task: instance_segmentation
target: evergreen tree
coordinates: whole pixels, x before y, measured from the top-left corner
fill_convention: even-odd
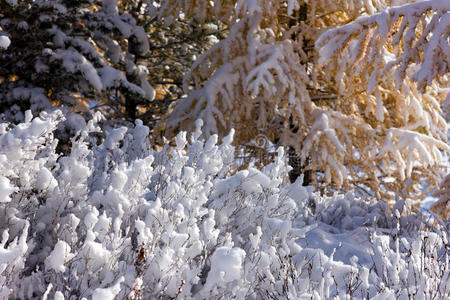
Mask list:
[[[119,120],[124,118],[130,120],[141,118],[150,126],[167,110],[170,103],[182,94],[182,78],[196,57],[216,40],[223,30],[212,24],[201,25],[194,21],[186,21],[180,15],[169,21],[159,19],[157,4],[146,1],[78,1],[60,0],[56,1],[26,0],[21,1],[4,1],[0,3],[0,38],[5,40],[0,50],[0,114],[8,121],[23,121],[25,110],[31,108],[34,114],[55,105],[67,107],[72,111],[89,115],[91,111],[100,110],[111,119]]]
[[[137,56],[144,55],[149,51],[149,43],[144,30],[130,14],[119,11],[117,1],[23,1],[2,1],[0,22],[2,33],[10,38],[12,44],[0,53],[0,98],[2,99],[0,111],[5,113],[5,117],[10,120],[23,120],[22,111],[31,108],[35,113],[54,104],[70,107],[79,112],[89,112],[89,107],[105,105],[109,108],[118,111],[124,106],[129,117],[133,117],[135,113],[130,107],[130,103],[135,102],[151,101],[154,97],[154,91],[147,80],[147,70],[145,66],[135,63]],[[133,45],[133,51],[128,51],[127,46]]]
[[[390,199],[397,194],[415,195],[424,179],[428,180],[429,188],[435,187],[444,173],[442,151],[450,151],[446,141],[446,123],[440,107],[445,97],[444,87],[448,87],[449,56],[448,31],[449,2],[437,0],[419,2],[386,9],[389,5],[403,5],[405,1],[346,0],[338,1],[205,1],[181,1],[169,0],[163,2],[161,12],[166,16],[176,15],[181,11],[188,17],[196,17],[200,22],[215,17],[230,27],[228,37],[212,47],[196,61],[185,78],[187,97],[179,101],[167,119],[166,132],[172,135],[180,129],[193,129],[193,120],[200,118],[206,121],[205,132],[225,134],[234,126],[238,143],[249,143],[262,133],[272,141],[294,148],[301,161],[301,168],[312,171],[315,184],[352,187]]]

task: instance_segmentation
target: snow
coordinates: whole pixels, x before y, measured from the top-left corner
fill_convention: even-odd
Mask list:
[[[92,295],[92,300],[100,300],[115,299],[115,298],[120,291],[120,284],[125,280],[123,276],[121,276],[114,285],[108,288],[97,288]]]
[[[54,300],[64,300],[65,298],[62,292],[58,291],[56,291],[54,296]]]
[[[39,190],[48,190],[50,191],[57,186],[57,183],[52,174],[47,168],[43,167],[39,171],[36,177],[35,188]]]
[[[0,176],[0,203],[4,203],[12,201],[10,195],[14,192],[18,191],[18,188],[11,186],[9,179],[2,176]]]
[[[323,146],[319,154],[325,165],[325,179],[336,177],[338,186],[347,174],[342,157],[347,145],[338,138],[338,132],[346,130],[330,112],[316,107],[312,117],[301,112],[298,103],[309,99],[301,80],[284,85],[277,83],[290,81],[287,75],[298,61],[288,64],[284,56],[293,45],[288,41],[275,45],[262,45],[262,39],[279,39],[271,30],[261,31],[256,21],[248,29],[247,41],[251,54],[218,67],[200,93],[192,92],[185,104],[176,107],[192,119],[201,109],[205,122],[197,120],[194,134],[180,132],[174,140],[175,145],[166,144],[162,150],[155,150],[149,138],[150,129],[139,120],[128,127],[113,126],[98,113],[88,123],[82,116],[50,110],[35,118],[31,111],[17,112],[24,121],[20,124],[0,123],[0,298],[18,298],[67,299],[75,297],[94,300],[143,298],[200,299],[256,299],[268,297],[279,299],[341,299],[366,297],[372,299],[408,299],[411,293],[420,298],[444,298],[450,290],[448,248],[448,227],[425,210],[416,214],[410,208],[409,199],[398,199],[392,208],[385,203],[358,197],[354,191],[327,196],[311,187],[302,187],[302,176],[293,185],[287,182],[288,167],[283,147],[270,165],[260,169],[249,167],[237,171],[234,164],[233,129],[221,142],[217,134],[218,122],[224,127],[229,125],[224,110],[232,110],[239,70],[251,68],[245,80],[246,90],[253,101],[265,93],[277,96],[289,91],[289,109],[296,109],[303,120],[312,120],[311,131],[305,134],[304,145],[310,153]],[[148,68],[134,65],[134,55],[122,56],[117,42],[109,41],[111,63],[122,61],[127,72],[139,80],[139,86],[128,82],[124,73],[100,61],[101,68],[86,58],[96,52],[88,41],[68,38],[62,31],[52,27],[53,46],[65,48],[56,50],[45,49],[42,55],[59,62],[67,72],[78,74],[96,90],[125,88],[151,101],[156,92],[148,82]],[[422,160],[424,169],[442,161],[441,149],[450,150],[448,146],[410,128],[395,128],[384,133],[386,138],[377,157],[386,154],[394,156],[397,170],[404,179],[413,176],[414,160]],[[370,21],[376,23],[382,39],[390,32],[387,13],[382,13],[372,20],[367,16],[322,36],[319,63],[324,64]],[[149,46],[145,32],[128,13],[118,15],[118,0],[105,0],[101,13],[106,14],[123,37],[137,40],[136,55],[147,55]],[[269,10],[259,0],[238,0],[235,7],[240,20]],[[65,125],[75,130],[70,140],[70,154],[57,154],[57,136],[66,117]],[[33,99],[35,104],[48,96],[42,89],[19,87],[10,91],[14,99]],[[374,116],[382,123],[387,113],[379,93],[372,97]],[[427,80],[434,63],[426,58],[418,72],[419,80]],[[429,117],[412,95],[405,100],[416,115]],[[448,0],[424,1],[438,10],[449,10]],[[55,13],[65,13],[65,7],[52,2],[38,1],[39,5],[54,7]],[[289,0],[285,8],[289,16],[299,8],[299,1]],[[377,74],[371,74],[368,91],[377,93]],[[39,60],[34,66],[37,73],[48,72],[49,67]],[[0,48],[6,49],[11,42],[7,36],[0,36]],[[443,32],[449,25],[448,13],[437,28]],[[429,44],[438,47],[443,41],[433,34]],[[413,126],[432,130],[426,121],[419,120]],[[437,107],[440,103],[430,95],[428,101]],[[297,75],[307,77],[306,71],[299,67]],[[181,118],[173,118],[169,122],[177,123]],[[16,1],[8,0],[9,5],[17,5]],[[214,106],[221,100],[221,110]],[[376,10],[370,2],[369,10]],[[430,48],[424,54],[432,55]]]
[[[145,55],[149,50],[149,43],[147,35],[143,27],[139,26],[135,26],[133,30],[133,34],[136,38],[138,45],[138,49],[137,49],[140,55]]]
[[[113,16],[118,15],[118,0],[106,0],[104,1],[103,2],[103,7],[105,11],[108,15],[112,15]]]
[[[18,5],[18,1],[16,0],[6,0],[7,3],[11,6],[16,7]]]
[[[42,297],[42,300],[47,300],[49,294],[53,287],[53,284],[49,283],[46,290],[45,291],[45,292]]]
[[[98,73],[101,79],[102,85],[104,89],[108,89],[124,87],[130,91],[137,94],[142,96],[146,95],[146,91],[142,89],[138,86],[134,84],[129,82],[126,78],[124,73],[120,71],[109,66],[105,66],[98,70]]]
[[[74,49],[63,50],[59,49],[55,51],[52,55],[52,60],[61,60],[63,66],[67,71],[72,73],[81,72],[86,81],[90,83],[94,89],[99,90],[99,91],[103,89],[103,85],[101,80],[96,70],[89,60],[88,60],[82,55]]]
[[[19,267],[23,267],[23,262],[22,258],[28,250],[28,246],[26,242],[28,235],[29,224],[30,223],[26,222],[21,234],[19,237],[15,237],[10,244],[6,247],[6,243],[7,243],[10,236],[9,235],[8,229],[4,230],[2,234],[2,238],[0,242],[0,269],[5,270],[12,262]]]
[[[106,131],[103,143],[91,143],[89,132],[99,132],[100,114],[88,122],[79,124],[77,138],[72,138],[72,152],[64,157],[55,153],[55,140],[53,134],[58,124],[58,111],[35,119],[30,112],[25,112],[25,122],[14,127],[2,126],[0,137],[0,195],[7,200],[0,203],[1,225],[0,260],[0,296],[9,295],[11,289],[17,298],[31,298],[34,293],[41,298],[69,299],[71,291],[64,282],[68,281],[84,290],[86,298],[99,299],[125,298],[137,294],[150,299],[162,296],[184,299],[245,298],[268,294],[300,299],[314,295],[317,299],[349,296],[374,298],[382,296],[400,297],[410,290],[420,295],[431,294],[444,295],[446,286],[437,282],[448,282],[448,257],[444,254],[449,232],[428,215],[414,214],[407,209],[408,201],[397,201],[392,213],[386,203],[366,201],[355,196],[353,192],[325,197],[310,187],[303,187],[301,177],[291,185],[284,181],[290,168],[285,163],[284,150],[280,148],[274,162],[262,169],[248,168],[235,173],[230,171],[233,159],[232,133],[220,144],[216,135],[205,141],[201,137],[201,121],[197,122],[197,130],[189,139],[186,133],[178,134],[175,147],[167,147],[159,152],[149,149],[148,130],[139,120],[134,128],[119,127]],[[327,130],[328,120],[324,117],[317,124],[317,130]],[[4,274],[17,277],[14,281],[7,281]],[[353,282],[354,290],[348,291],[349,282]],[[393,144],[398,132],[391,132]],[[28,274],[29,267],[38,271]],[[17,151],[25,146],[29,151]]]
[[[81,259],[83,257],[88,257],[90,258],[87,264],[87,268],[95,270],[105,266],[111,254],[111,252],[104,248],[101,243],[96,242],[91,240],[85,242],[84,246],[78,254],[77,257]]]
[[[123,20],[122,20],[121,16],[116,16],[112,18],[112,21],[117,29],[119,30],[123,37],[128,38],[130,37],[133,32],[133,26]]]
[[[54,1],[44,1],[42,2],[37,2],[38,5],[43,8],[48,8],[53,9],[51,10],[55,12],[54,13],[66,14],[67,12],[67,8],[64,4],[58,3]]]
[[[34,66],[37,73],[41,73],[50,71],[49,70],[49,67],[40,60],[38,60],[35,65],[36,66]]]
[[[211,269],[208,274],[207,280],[202,293],[206,293],[215,285],[220,285],[240,279],[242,270],[242,264],[246,254],[244,250],[239,248],[221,247],[216,249],[211,258]]]
[[[148,82],[147,78],[148,74],[148,70],[146,67],[142,66],[138,66],[138,72],[142,90],[144,91],[145,97],[147,100],[152,101],[154,100],[156,93],[156,92],[153,88]]]
[[[436,10],[446,11],[450,11],[450,2],[446,0],[434,0],[432,3],[433,9]]]
[[[78,114],[71,114],[68,116],[66,121],[67,127],[74,129],[75,132],[77,132],[81,130],[86,127],[86,122],[84,118]]]
[[[377,66],[371,71],[362,74],[358,71],[358,75],[363,75],[364,80],[368,80],[368,86],[367,90],[369,94],[373,92],[381,77],[386,75],[390,69],[394,70],[396,83],[398,87],[402,86],[408,68],[417,68],[417,72],[411,78],[417,82],[418,88],[424,93],[424,86],[429,86],[433,83],[433,79],[442,76],[447,72],[450,54],[446,34],[450,25],[450,17],[448,13],[450,5],[448,0],[428,0],[409,3],[399,6],[392,6],[381,12],[367,16],[363,16],[348,24],[324,32],[316,42],[316,47],[319,53],[319,65],[324,66],[332,60],[346,55],[348,48],[355,50],[362,50],[363,43],[369,35],[368,42],[373,45],[361,52],[361,57],[353,56],[357,60],[345,62],[350,66],[357,64],[363,66],[370,64],[374,66],[382,65],[384,58],[390,61],[384,65],[382,73]],[[415,30],[420,22],[425,22],[421,17],[427,14],[431,16],[422,32]],[[400,19],[402,23],[391,41],[389,35],[393,27]],[[412,46],[407,47],[401,46],[400,40]],[[382,46],[380,50],[374,45],[381,42]],[[352,71],[349,67],[346,71],[348,76]],[[418,51],[422,52],[421,56],[414,55]],[[336,60],[330,64],[336,65]],[[354,45],[346,48],[347,44]],[[355,37],[358,41],[355,46]],[[388,46],[393,50],[387,50]]]
[[[46,258],[45,265],[47,269],[53,269],[57,272],[65,272],[66,268],[64,264],[75,256],[75,254],[71,253],[70,254],[71,248],[66,242],[60,240],[56,244],[53,250],[50,255]]]
[[[297,10],[301,9],[300,8],[299,4],[297,0],[289,0],[288,3],[288,15],[291,16],[292,16],[294,11]]]
[[[436,59],[437,48],[441,48],[447,50],[442,53],[446,53],[447,57],[443,57],[441,58],[446,64],[450,64],[450,60],[448,57],[450,55],[450,51],[448,43],[445,38],[445,34],[449,31],[450,25],[450,13],[446,12],[440,19],[438,24],[434,30],[433,34],[428,42],[426,50],[424,52],[424,57],[423,62],[419,70],[413,77],[414,81],[415,79],[420,84],[425,81],[427,85],[431,84],[441,64],[436,64]],[[450,7],[449,1],[444,1],[447,3],[435,1],[432,4],[438,6],[434,9],[440,9],[444,11],[446,10],[449,11]]]
[[[6,49],[10,46],[11,42],[10,39],[6,36],[2,35],[1,37],[0,35],[0,49]]]
[[[107,139],[103,143],[107,150],[108,149],[114,149],[120,141],[124,139],[125,133],[126,133],[128,129],[125,127],[121,127],[113,130],[112,130],[111,134],[108,135]]]

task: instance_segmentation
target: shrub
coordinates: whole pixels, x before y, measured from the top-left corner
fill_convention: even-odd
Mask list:
[[[368,204],[350,195],[322,199],[309,187],[303,187],[300,179],[291,185],[285,183],[289,169],[285,162],[284,151],[281,147],[273,162],[260,170],[253,168],[234,172],[232,167],[234,160],[233,131],[218,145],[215,134],[205,141],[200,139],[202,122],[198,121],[196,130],[189,139],[184,132],[177,135],[174,147],[165,146],[161,151],[152,151],[147,137],[149,129],[137,120],[134,128],[119,127],[100,134],[101,114],[96,114],[71,140],[71,152],[67,156],[56,153],[57,142],[52,133],[65,116],[58,111],[33,119],[30,112],[25,113],[25,122],[16,126],[0,124],[0,204],[0,298],[25,299],[53,297],[57,299],[103,298],[134,299],[165,298],[193,298],[197,299],[236,298],[261,299],[372,297],[395,298],[448,296],[450,289],[448,261],[448,230],[440,225],[429,231],[419,225],[422,219],[417,216],[399,216],[403,206],[399,205],[393,217],[384,204]],[[359,255],[356,251],[345,254],[343,259],[333,258],[339,249],[330,252],[324,245],[332,238],[351,239],[354,234],[364,243]],[[307,246],[319,232],[324,243],[318,247]]]

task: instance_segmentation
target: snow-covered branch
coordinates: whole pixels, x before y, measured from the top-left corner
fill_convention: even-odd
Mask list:
[[[319,52],[319,64],[323,66],[329,64],[335,68],[339,57],[345,53],[349,54],[348,72],[358,64],[356,75],[367,76],[368,92],[372,92],[380,79],[391,69],[395,69],[395,80],[399,88],[407,74],[407,70],[411,65],[416,65],[412,79],[417,82],[419,88],[423,91],[426,86],[430,86],[435,79],[447,75],[450,69],[450,47],[448,42],[450,29],[450,3],[445,0],[428,0],[396,7],[391,7],[383,12],[368,16],[361,17],[346,25],[326,31],[316,42],[316,47]]]

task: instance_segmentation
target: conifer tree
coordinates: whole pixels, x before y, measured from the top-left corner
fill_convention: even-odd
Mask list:
[[[0,42],[0,114],[0,118],[15,122],[23,121],[25,110],[31,108],[34,114],[55,105],[67,107],[72,111],[87,114],[92,110],[100,110],[110,119],[119,120],[125,118],[129,120],[140,118],[150,125],[164,113],[173,99],[182,94],[182,77],[199,54],[220,36],[222,29],[206,25],[201,27],[193,20],[186,21],[179,15],[169,22],[158,19],[157,3],[146,1],[119,1],[115,0],[81,1],[60,0],[56,1],[33,0],[13,1],[0,2],[0,38],[6,42]]]
[[[173,134],[181,129],[193,130],[194,119],[202,118],[205,122],[206,135],[217,133],[223,136],[233,127],[237,129],[236,135],[238,143],[249,143],[262,134],[281,145],[290,146],[295,150],[306,170],[312,170],[314,183],[342,187],[354,187],[380,197],[394,198],[395,194],[414,196],[425,178],[432,189],[444,174],[442,151],[450,151],[446,141],[446,124],[441,108],[448,84],[450,48],[448,44],[450,1],[432,0],[408,4],[404,1],[353,0],[331,1],[262,0],[248,1],[186,1],[168,0],[161,1],[160,18],[183,14],[204,23],[208,18],[216,18],[229,27],[228,37],[213,46],[196,61],[185,78],[185,87],[188,97],[179,100],[166,121],[166,133]]]
[[[132,118],[135,112],[129,108],[131,103],[150,101],[154,99],[154,90],[147,80],[148,69],[143,64],[136,64],[136,58],[145,55],[149,50],[149,43],[143,27],[138,25],[134,17],[118,9],[118,1],[70,1],[66,0],[52,1],[32,0],[10,1],[0,3],[0,33],[11,40],[9,47],[0,52],[0,98],[2,99],[0,112],[5,113],[4,118],[14,121],[23,121],[23,111],[30,108],[36,113],[55,104],[72,108],[79,112],[86,112],[95,105],[118,111],[122,108]]]

